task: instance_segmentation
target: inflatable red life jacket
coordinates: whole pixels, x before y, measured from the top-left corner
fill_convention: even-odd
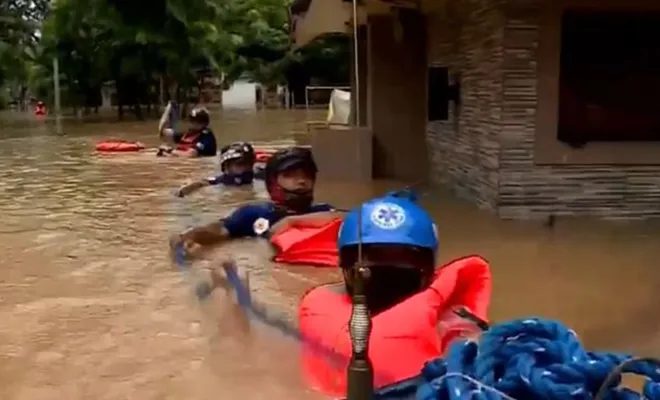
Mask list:
[[[459,306],[464,306],[486,322],[491,293],[491,276],[488,262],[479,256],[471,256],[453,261],[439,268],[430,287],[372,318],[372,328],[369,347],[369,356],[374,368],[375,387],[379,388],[418,375],[424,363],[443,354],[452,340],[466,330],[477,331],[471,324],[454,315],[452,310]],[[299,309],[300,330],[307,343],[304,347],[302,357],[303,370],[308,383],[311,387],[331,396],[346,396],[346,369],[351,353],[351,344],[348,328],[352,307],[350,298],[345,294],[334,291],[327,285],[311,289],[302,299]],[[329,358],[328,351],[335,356]]]
[[[203,132],[199,131],[193,131],[189,130],[182,136],[180,141],[176,145],[176,149],[180,151],[187,151],[194,148],[194,144]]]
[[[143,150],[146,147],[140,142],[133,142],[117,139],[109,139],[97,143],[95,147],[96,151],[103,152],[135,152]]]
[[[277,248],[277,253],[274,257],[275,262],[290,264],[299,264],[330,267],[336,268],[338,264],[337,238],[342,219],[338,218],[321,227],[315,226],[308,226],[298,223],[294,226],[285,227],[281,229],[271,237],[270,241]]]

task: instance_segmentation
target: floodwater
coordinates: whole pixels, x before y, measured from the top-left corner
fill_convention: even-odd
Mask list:
[[[223,216],[237,204],[264,196],[263,187],[231,192],[207,189],[184,201],[173,198],[172,189],[187,181],[214,173],[217,161],[157,158],[152,154],[94,155],[93,144],[101,138],[122,136],[156,146],[155,121],[78,123],[64,120],[64,136],[55,135],[52,126],[26,116],[3,115],[0,120],[0,209],[4,217],[0,230],[0,249],[3,259],[0,269],[0,400],[99,399],[311,399],[320,397],[306,390],[299,377],[296,343],[270,328],[254,325],[249,330],[230,296],[218,291],[202,306],[193,298],[191,280],[204,278],[183,276],[168,260],[167,236],[188,226]],[[656,355],[660,353],[660,323],[654,315],[660,304],[660,245],[660,226],[654,223],[609,223],[581,220],[559,220],[553,228],[534,222],[502,222],[442,192],[432,192],[422,198],[439,224],[442,262],[467,254],[482,254],[490,260],[494,277],[493,321],[534,314],[559,319],[579,332],[589,347]],[[215,251],[204,264],[231,257],[250,270],[255,297],[292,318],[299,295],[314,284],[338,279],[333,271],[272,265],[268,245],[255,240],[230,244]],[[285,145],[303,137],[305,111],[230,109],[215,111],[213,125],[222,143],[238,139]],[[346,207],[400,185],[395,182],[378,182],[365,186],[320,182],[317,199]]]

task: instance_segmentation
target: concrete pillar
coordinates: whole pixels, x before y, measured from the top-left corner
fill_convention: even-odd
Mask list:
[[[368,89],[369,121],[374,134],[373,167],[374,177],[414,181],[426,178],[429,170],[428,154],[426,149],[427,79],[427,49],[426,18],[419,13],[411,10],[402,10],[394,15],[371,15],[368,20]]]

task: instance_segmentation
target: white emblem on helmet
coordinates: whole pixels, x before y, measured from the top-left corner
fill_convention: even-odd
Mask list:
[[[432,226],[433,230],[434,236],[437,242],[439,239],[438,233],[437,226],[434,222]]]
[[[270,227],[270,223],[267,219],[263,218],[259,218],[254,222],[253,227],[255,234],[260,235],[264,234],[268,231]]]
[[[406,221],[406,214],[403,208],[396,204],[390,203],[382,203],[375,205],[370,217],[372,223],[382,229],[391,230],[399,228]]]

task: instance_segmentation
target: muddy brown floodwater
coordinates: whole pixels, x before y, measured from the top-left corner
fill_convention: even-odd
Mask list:
[[[193,196],[185,203],[173,200],[172,189],[188,180],[209,175],[216,170],[216,160],[156,159],[153,154],[93,155],[94,141],[109,137],[134,138],[155,146],[154,122],[127,122],[65,123],[66,136],[57,136],[49,125],[24,116],[3,115],[0,124],[0,255],[0,400],[99,399],[296,399],[319,398],[305,389],[299,377],[297,361],[298,344],[270,328],[256,326],[247,334],[230,297],[220,292],[201,307],[191,294],[191,285],[168,260],[166,237],[190,224],[208,221],[228,213],[235,204],[264,196],[263,187],[227,192],[209,189]],[[660,322],[655,315],[660,304],[660,225],[652,222],[606,223],[582,220],[560,220],[552,229],[535,222],[502,222],[440,191],[422,197],[440,228],[441,261],[468,254],[480,253],[491,261],[494,277],[493,320],[499,320],[535,314],[559,319],[576,329],[591,348],[632,351],[648,355],[660,355]],[[244,241],[218,249],[212,258],[231,256],[250,269],[256,298],[292,316],[298,296],[312,285],[337,279],[333,271],[271,265],[268,245],[258,241]],[[234,111],[214,112],[214,127],[222,142],[239,139],[289,144],[304,127],[304,111]],[[366,186],[319,183],[318,199],[346,207],[398,185],[394,182],[379,182]]]

